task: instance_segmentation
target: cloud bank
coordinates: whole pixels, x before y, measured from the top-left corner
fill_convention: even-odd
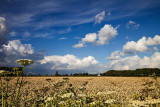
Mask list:
[[[45,64],[48,63],[52,64],[52,68],[50,69],[55,70],[53,69],[61,70],[68,69],[66,70],[71,70],[82,69],[90,66],[95,65],[99,63],[96,59],[95,61],[95,58],[91,56],[85,57],[81,59],[76,57],[76,56],[68,54],[67,55],[61,56],[55,56],[57,55],[49,56],[45,56],[43,60],[40,61],[41,64]]]
[[[123,58],[119,58],[115,60],[111,61],[109,69],[110,67],[110,69],[123,70],[127,70],[141,68],[160,68],[160,53],[158,52],[156,52],[151,56],[150,57],[146,56],[142,57],[142,58],[137,55]]]
[[[123,47],[123,50],[124,54],[135,54],[139,52],[141,52],[150,51],[149,46],[160,45],[160,36],[158,35],[157,35],[153,38],[150,37],[146,38],[145,36],[140,39],[136,42],[134,41],[130,41],[126,43]],[[156,49],[155,47],[154,49]]]

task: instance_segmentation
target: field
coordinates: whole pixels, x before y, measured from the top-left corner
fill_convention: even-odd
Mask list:
[[[151,77],[24,77],[24,81],[20,92],[20,97],[21,98],[17,99],[17,106],[40,106],[44,107],[61,106],[96,106],[129,106],[133,107],[138,106],[160,106],[160,101],[159,84],[160,78],[156,79],[152,79]],[[11,94],[13,94],[14,86],[17,81],[17,78],[11,78],[13,79],[9,80],[8,89],[7,89],[9,94],[7,95],[5,103],[7,105],[11,104],[12,99]],[[3,83],[7,82],[5,78],[1,78]],[[4,94],[6,89],[4,88],[3,90]],[[1,100],[2,102],[2,97]]]

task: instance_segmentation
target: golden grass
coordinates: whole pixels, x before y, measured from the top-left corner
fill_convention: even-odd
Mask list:
[[[147,90],[151,88],[156,90],[156,86],[155,85],[149,86],[144,84],[154,80],[149,77],[66,77],[69,78],[69,84],[72,84],[72,87],[75,87],[75,92],[80,94],[82,92],[79,92],[78,88],[83,87],[87,88],[85,89],[83,93],[85,93],[87,95],[93,95],[95,99],[96,98],[101,98],[95,96],[99,92],[103,92],[104,96],[103,95],[100,97],[105,101],[109,99],[113,99],[120,103],[121,104],[134,104],[134,102],[141,101],[145,102],[142,97],[144,96],[145,100],[152,99],[160,101],[159,100],[159,95],[158,91],[149,92],[143,92],[141,91],[147,88]],[[28,99],[36,97],[37,98],[44,97],[50,97],[55,96],[55,91],[54,93],[55,88],[54,85],[55,85],[57,81],[62,81],[64,77],[25,77],[24,79],[25,82],[22,88],[21,94],[22,94],[22,101],[26,99],[23,99],[24,98],[28,97],[26,98]],[[16,84],[16,77],[9,82],[9,85],[11,93],[12,93],[12,88],[14,84],[15,82]],[[104,94],[108,92],[111,92],[112,96],[108,94],[106,95]],[[160,81],[160,78],[158,78],[158,81]],[[114,93],[112,95],[112,92],[116,92]],[[155,98],[153,97],[156,96]],[[146,94],[147,93],[147,97]]]

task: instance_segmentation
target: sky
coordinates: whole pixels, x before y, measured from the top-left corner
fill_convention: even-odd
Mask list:
[[[11,67],[20,66],[15,61],[19,59],[29,59],[34,60],[34,64],[29,66],[35,67],[31,72],[38,74],[54,74],[58,70],[61,74],[80,73],[102,73],[111,70],[131,70],[141,68],[160,68],[160,4],[160,0],[1,0],[0,3],[0,66],[7,66]]]

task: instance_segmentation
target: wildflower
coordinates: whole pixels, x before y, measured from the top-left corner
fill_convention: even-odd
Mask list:
[[[44,101],[47,102],[54,100],[53,99],[53,97],[49,97]]]
[[[106,100],[105,103],[107,104],[111,104],[115,102],[115,100],[113,99],[108,99],[110,100]]]
[[[160,99],[149,99],[151,100],[147,100],[148,104],[152,104],[152,105],[156,104],[160,104]]]
[[[116,91],[108,91],[107,93],[108,95],[116,93]]]
[[[90,105],[94,105],[98,102],[91,102]]]
[[[80,87],[79,90],[81,90],[82,92],[87,89],[86,88],[86,87]]]
[[[116,91],[109,91],[107,92],[99,92],[96,94],[101,96],[102,95],[110,95],[116,93]]]
[[[61,83],[61,84],[65,82],[66,81],[56,81],[56,84]]]
[[[58,81],[53,85],[56,87],[60,87],[64,85],[65,81]]]
[[[9,71],[1,70],[0,71],[0,75],[6,75],[11,73]]]
[[[7,72],[4,70],[0,70],[0,74],[3,73]]]
[[[15,61],[17,62],[17,63],[26,67],[27,66],[34,63],[34,61],[29,59],[20,59]]]
[[[128,101],[131,102],[129,103],[133,105],[131,106],[147,106],[148,102],[145,101],[133,100]]]
[[[61,98],[69,98],[74,96],[74,93],[70,92],[72,93],[67,93],[61,96]]]
[[[57,104],[62,105],[60,104],[65,104],[67,102],[63,101],[61,101]]]
[[[85,97],[87,95],[85,94],[79,94],[76,96],[81,97]]]

